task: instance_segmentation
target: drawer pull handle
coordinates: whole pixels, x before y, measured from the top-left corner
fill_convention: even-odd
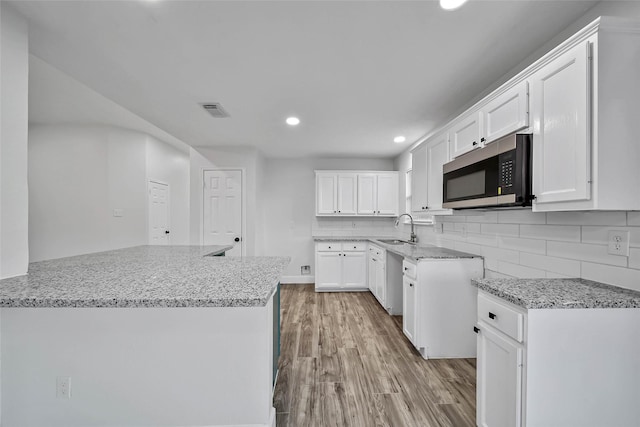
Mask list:
[[[404,267],[404,271],[407,271],[408,269],[408,267]]]
[[[413,287],[413,284],[411,283],[408,284],[410,285],[408,286]]]
[[[479,333],[480,330],[478,330],[480,329],[474,326],[473,329],[473,330],[476,334]]]
[[[489,312],[489,314],[488,314],[490,319],[496,319],[497,316],[495,316],[497,315],[491,312]]]

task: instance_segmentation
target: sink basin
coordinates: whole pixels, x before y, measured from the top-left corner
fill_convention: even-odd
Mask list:
[[[386,244],[395,245],[401,245],[406,244],[415,245],[415,243],[413,243],[406,241],[395,239],[379,239],[379,241]]]

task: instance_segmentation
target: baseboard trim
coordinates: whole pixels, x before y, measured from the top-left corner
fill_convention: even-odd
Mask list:
[[[315,276],[309,275],[301,275],[297,276],[282,276],[280,280],[281,285],[282,284],[311,284],[315,283]]]

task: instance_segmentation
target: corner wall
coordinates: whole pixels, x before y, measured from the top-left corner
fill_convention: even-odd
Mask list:
[[[28,104],[28,29],[26,21],[5,2],[0,2],[0,279],[26,274],[28,266],[28,195],[27,172]]]

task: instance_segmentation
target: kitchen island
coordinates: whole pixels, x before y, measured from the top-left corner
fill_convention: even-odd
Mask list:
[[[271,397],[274,375],[274,337],[277,333],[277,291],[280,276],[290,259],[284,257],[208,257],[224,248],[191,246],[142,246],[106,252],[32,263],[28,275],[0,281],[0,344],[2,411],[2,426],[195,426],[274,425],[275,415]],[[70,381],[70,393],[61,386]]]

